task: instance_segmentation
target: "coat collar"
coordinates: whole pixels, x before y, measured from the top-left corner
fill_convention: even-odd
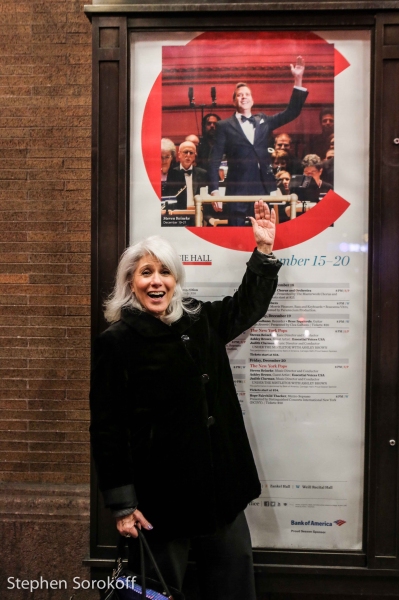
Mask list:
[[[179,320],[169,325],[166,324],[161,320],[146,312],[133,308],[122,308],[121,320],[140,334],[145,337],[160,337],[167,336],[172,334],[176,335],[180,335],[185,331],[190,328],[194,321],[196,321],[199,317],[198,315],[190,316],[185,313],[183,315]]]

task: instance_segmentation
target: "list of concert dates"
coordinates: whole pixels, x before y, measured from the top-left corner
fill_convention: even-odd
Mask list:
[[[278,287],[265,317],[229,344],[228,351],[235,384],[262,483],[262,495],[252,502],[247,511],[255,545],[273,547],[356,548],[360,542],[358,537],[361,526],[361,472],[358,465],[362,463],[364,387],[364,299],[358,276],[366,266],[365,245],[354,245],[356,253],[311,255],[306,262],[303,254],[284,253]],[[190,296],[213,301],[235,292],[238,284],[231,282],[190,282],[185,290]]]

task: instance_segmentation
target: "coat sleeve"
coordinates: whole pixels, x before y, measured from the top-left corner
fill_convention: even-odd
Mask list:
[[[308,95],[308,91],[301,90],[294,88],[287,108],[283,111],[279,113],[268,118],[268,125],[270,130],[273,130],[286,124],[292,121],[297,118],[300,114],[303,106],[305,102]]]
[[[194,195],[199,194],[201,188],[206,186],[209,185],[208,178],[208,174],[206,170],[199,167],[195,167],[193,171],[193,191]]]
[[[269,261],[265,255],[255,250],[247,264],[247,268],[242,281],[238,289],[232,297],[226,296],[223,300],[204,304],[204,308],[208,313],[213,326],[226,343],[231,341],[262,318],[266,313],[277,286],[277,276],[281,265],[280,261],[274,262]]]
[[[133,483],[133,464],[129,444],[129,424],[123,416],[127,414],[126,401],[126,375],[124,367],[124,359],[116,339],[107,330],[95,340],[93,349],[90,395],[91,423],[90,428],[92,451],[98,477],[99,485],[106,506],[119,509],[137,506],[138,502]]]

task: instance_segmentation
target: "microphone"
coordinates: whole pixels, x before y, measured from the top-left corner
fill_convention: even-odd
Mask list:
[[[213,86],[211,88],[211,93],[212,105],[213,107],[216,106],[216,88],[217,87]]]
[[[189,106],[192,107],[194,107],[195,106],[194,97],[193,87],[190,86],[188,89]]]

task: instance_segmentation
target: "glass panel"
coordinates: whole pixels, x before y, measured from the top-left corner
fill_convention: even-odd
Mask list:
[[[132,33],[131,44],[131,242],[158,233],[174,243],[186,267],[187,295],[214,301],[236,290],[255,242],[246,217],[253,212],[253,202],[245,201],[247,195],[265,196],[278,214],[275,254],[282,262],[278,289],[266,317],[230,344],[228,349],[238,395],[262,484],[262,495],[246,509],[254,546],[267,548],[357,550],[362,547],[364,464],[369,129],[370,65],[370,37],[367,31],[281,32]],[[255,122],[240,123],[233,114],[250,112],[231,97],[237,82],[244,82],[252,97]],[[302,108],[303,89],[294,93],[301,98],[293,113],[290,99],[299,56],[305,63],[303,85],[309,93]],[[179,156],[184,164],[195,159],[192,185],[180,169],[178,147],[190,134],[198,155],[184,153],[193,146],[184,145]],[[215,211],[207,193],[218,189],[222,212]],[[159,147],[162,137],[170,141],[164,143],[164,162],[160,162]],[[243,205],[231,200],[241,197]]]

